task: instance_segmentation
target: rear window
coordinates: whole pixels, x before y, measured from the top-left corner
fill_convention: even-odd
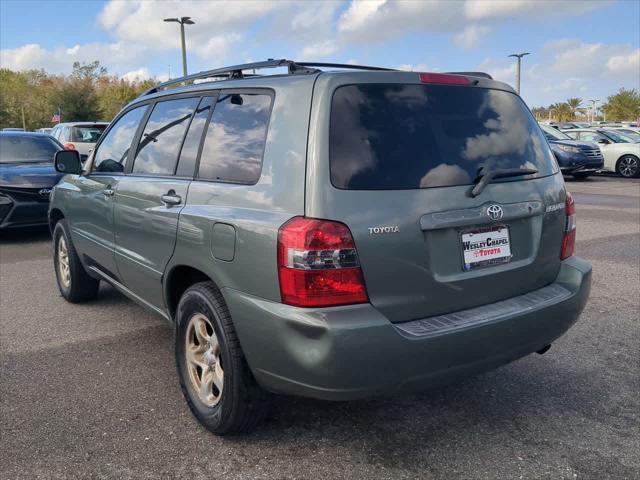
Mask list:
[[[48,162],[53,162],[53,158],[55,153],[62,148],[52,139],[47,136],[41,135],[20,135],[2,134],[0,137],[0,163]]]
[[[555,161],[542,132],[524,104],[515,94],[503,91],[477,88],[437,85],[391,84],[361,84],[338,87],[333,96],[330,120],[330,142],[329,146],[331,181],[334,186],[341,189],[374,190],[413,189],[472,184],[480,168],[537,168],[536,178],[556,173]]]
[[[106,125],[93,125],[89,126],[75,126],[71,127],[70,141],[78,143],[96,143],[106,128]]]

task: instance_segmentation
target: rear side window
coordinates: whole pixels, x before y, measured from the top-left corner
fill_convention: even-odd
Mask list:
[[[470,184],[476,179],[479,168],[535,168],[539,171],[535,176],[554,174],[557,168],[545,137],[522,101],[515,95],[505,91],[456,86],[405,84],[361,84],[339,87],[334,93],[331,110],[329,147],[331,180],[335,187],[343,189],[376,190],[412,189]]]
[[[260,176],[268,123],[270,114],[272,98],[269,94],[235,93],[222,91],[218,99],[207,130],[199,165],[199,178],[246,184],[256,183]]]
[[[108,132],[95,153],[93,171],[98,172],[123,172],[132,142],[141,121],[148,106],[144,105],[133,109],[122,116]]]
[[[155,106],[148,120],[138,146],[132,173],[173,175],[176,165],[182,141],[191,117],[199,101],[199,97],[192,97],[159,102]]]
[[[86,126],[75,126],[71,127],[70,141],[78,143],[96,143],[105,129],[106,129],[106,125],[88,125]]]
[[[215,97],[204,97],[201,101],[193,117],[186,137],[183,145],[176,173],[179,176],[193,176],[194,174],[197,157],[204,129],[214,104]]]

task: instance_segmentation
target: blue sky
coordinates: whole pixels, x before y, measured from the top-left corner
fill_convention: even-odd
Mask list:
[[[73,62],[99,60],[112,74],[132,78],[148,77],[167,78],[170,65],[174,77],[180,70],[179,27],[161,21],[166,16],[191,15],[197,24],[186,29],[190,72],[253,60],[284,57],[297,59],[372,64],[406,69],[440,71],[455,70],[483,70],[508,83],[515,83],[515,63],[506,56],[515,51],[532,52],[523,63],[522,96],[531,106],[544,105],[571,97],[604,99],[622,87],[640,88],[640,2],[632,0],[606,1],[453,0],[445,1],[314,1],[292,2],[283,0],[210,2],[202,1],[58,1],[0,0],[0,63],[2,67],[15,69],[42,68],[55,73],[68,73]]]

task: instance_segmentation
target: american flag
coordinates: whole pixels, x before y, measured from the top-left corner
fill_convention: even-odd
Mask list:
[[[52,118],[51,123],[60,123],[60,111],[56,111],[58,112],[55,112]]]

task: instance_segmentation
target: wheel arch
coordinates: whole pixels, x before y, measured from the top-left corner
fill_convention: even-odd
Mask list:
[[[180,299],[184,292],[191,286],[197,283],[207,281],[212,283],[218,291],[219,287],[209,274],[198,268],[188,265],[181,264],[172,266],[166,273],[163,287],[164,291],[165,302],[171,319],[173,319]]]
[[[54,232],[53,231],[57,223],[61,220],[65,218],[65,217],[62,211],[58,208],[52,208],[49,213],[48,217],[49,227],[52,234]]]

